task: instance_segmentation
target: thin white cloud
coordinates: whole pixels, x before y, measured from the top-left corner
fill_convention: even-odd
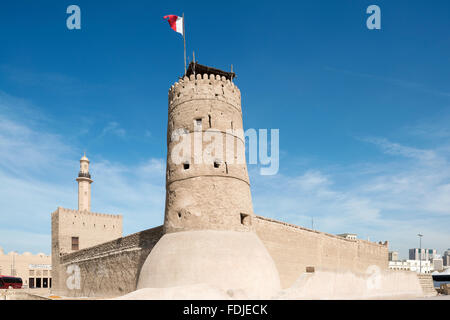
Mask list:
[[[398,143],[394,143],[387,140],[388,139],[382,138],[371,137],[369,138],[364,138],[360,140],[364,141],[369,142],[374,144],[380,147],[384,153],[392,155],[397,155],[405,157],[412,158],[427,162],[438,160],[438,157],[435,151],[431,150],[425,150],[411,147],[402,145]]]
[[[119,123],[112,121],[113,122],[109,122],[105,128],[103,130],[101,136],[103,136],[107,134],[112,134],[122,138],[125,137],[126,133],[126,130],[120,127]]]
[[[298,176],[286,176],[282,174],[270,177],[259,176],[256,171],[251,171],[252,192],[256,213],[309,227],[314,219],[315,228],[332,233],[354,232],[363,238],[370,237],[371,240],[389,240],[393,248],[401,250],[401,254],[405,257],[408,248],[416,246],[415,235],[419,232],[427,234],[428,246],[444,251],[450,244],[450,236],[447,232],[450,228],[450,162],[436,149],[427,150],[404,145],[381,138],[366,138],[360,140],[374,145],[387,156],[386,161],[374,163],[358,164],[339,168],[339,176],[335,167],[332,171],[326,168],[309,170]]]
[[[0,233],[0,246],[7,251],[37,251],[50,252],[50,214],[59,206],[76,209],[77,201],[77,186],[75,180],[79,167],[80,150],[66,142],[63,137],[48,132],[30,122],[14,120],[6,110],[11,110],[16,99],[2,99],[0,95],[0,153],[2,158],[0,162],[0,218],[2,222]],[[149,159],[140,163],[126,165],[103,160],[100,156],[90,155],[92,175],[94,179],[92,205],[92,211],[108,213],[119,213],[124,215],[124,233],[127,234],[162,224],[164,212],[165,190],[165,162],[161,159]],[[47,235],[49,236],[37,237],[33,235]]]

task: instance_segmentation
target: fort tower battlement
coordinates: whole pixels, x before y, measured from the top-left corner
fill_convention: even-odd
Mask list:
[[[252,220],[254,216],[250,188],[250,184],[245,159],[245,145],[241,107],[241,95],[239,90],[229,77],[218,74],[214,69],[208,68],[207,73],[185,76],[170,88],[169,93],[167,145],[168,149],[166,179],[166,204],[164,228],[166,232],[197,230],[223,230],[246,231],[253,230]],[[189,141],[189,153],[183,153],[181,162],[179,153],[181,141]],[[220,141],[220,149],[212,150],[210,143]],[[195,64],[200,71],[203,66]]]

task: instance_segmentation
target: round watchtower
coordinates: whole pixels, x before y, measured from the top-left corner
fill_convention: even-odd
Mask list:
[[[245,143],[241,107],[241,97],[239,89],[227,77],[212,73],[186,76],[172,86],[169,92],[168,137],[168,148],[166,182],[165,232],[196,230],[226,230],[245,231],[252,230],[252,222],[253,212],[250,187],[245,158]]]
[[[144,263],[140,272],[137,288],[160,288],[189,286],[197,284],[209,284],[224,290],[233,289],[243,289],[252,297],[269,298],[281,288],[277,269],[270,255],[254,231],[252,224],[254,215],[252,205],[249,180],[245,160],[245,144],[242,120],[240,90],[230,81],[235,74],[191,63],[185,77],[171,87],[169,94],[168,150],[166,180],[166,202],[164,228],[165,233],[152,250]]]

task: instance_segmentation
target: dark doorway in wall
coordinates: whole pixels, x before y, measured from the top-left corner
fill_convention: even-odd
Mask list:
[[[41,288],[41,278],[36,278],[36,283],[35,288]]]
[[[48,288],[48,278],[43,278],[43,288]]]
[[[251,219],[250,215],[243,213],[241,213],[240,216],[241,220],[241,224],[245,226],[251,226]]]
[[[34,278],[29,278],[29,288],[34,288],[35,284],[34,282]]]

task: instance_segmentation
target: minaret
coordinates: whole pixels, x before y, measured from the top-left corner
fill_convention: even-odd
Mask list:
[[[76,180],[78,183],[78,211],[91,211],[91,184],[93,181],[89,172],[89,161],[85,154],[80,160],[80,171]]]

